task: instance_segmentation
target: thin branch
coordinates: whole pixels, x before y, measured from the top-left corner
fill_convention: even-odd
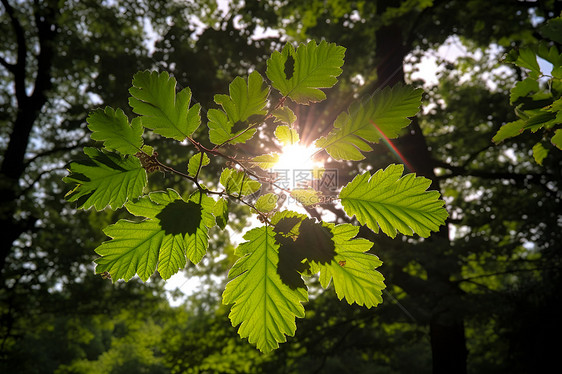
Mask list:
[[[67,151],[71,151],[84,146],[86,144],[84,143],[78,143],[76,144],[71,146],[67,146],[55,147],[45,151],[37,154],[29,159],[23,164],[27,168],[30,164],[34,162],[40,158],[44,157],[60,152]]]
[[[37,182],[38,183],[43,176],[51,173],[54,171],[59,170],[63,170],[66,168],[64,167],[55,167],[57,168],[50,169],[43,171],[40,173],[29,183],[27,187],[22,190],[19,194],[19,196],[23,196],[29,192],[34,186]]]
[[[27,56],[27,46],[25,40],[25,34],[22,26],[19,20],[15,15],[14,9],[8,2],[8,0],[0,0],[5,9],[6,13],[10,19],[12,27],[16,37],[17,47],[17,60],[15,65],[13,65],[13,71],[15,83],[15,92],[18,103],[22,104],[27,98],[25,87],[26,66],[27,62],[26,60]]]
[[[15,74],[16,68],[16,66],[15,65],[8,62],[1,56],[0,57],[0,65],[4,66],[10,73]]]

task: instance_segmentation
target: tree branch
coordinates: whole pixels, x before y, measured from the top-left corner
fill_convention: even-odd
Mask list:
[[[13,7],[9,4],[8,0],[0,0],[5,9],[6,13],[10,19],[12,27],[16,37],[17,47],[17,59],[15,64],[8,64],[12,66],[11,70],[6,66],[14,75],[15,91],[16,97],[20,106],[24,103],[27,98],[25,87],[25,82],[27,59],[27,47],[25,39],[25,34],[22,26],[19,20],[16,16]]]

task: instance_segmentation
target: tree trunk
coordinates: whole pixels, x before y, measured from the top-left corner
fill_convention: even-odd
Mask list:
[[[446,257],[450,246],[448,226],[443,226],[439,232],[432,235],[428,240],[436,243],[435,248],[435,260],[428,264],[423,264],[428,274],[428,280],[434,287],[426,292],[431,298],[428,305],[430,317],[429,322],[434,374],[450,373],[461,374],[466,373],[467,357],[466,342],[464,330],[464,322],[461,314],[455,311],[461,300],[461,291],[449,281],[451,275],[455,273],[455,269],[442,265],[441,257]],[[377,32],[376,38],[377,44],[376,48],[378,61],[377,70],[377,82],[376,89],[404,82],[403,66],[405,55],[405,51],[401,26],[397,24],[381,27]],[[400,139],[399,146],[402,153],[416,174],[432,180],[431,189],[440,191],[439,183],[435,178],[433,161],[424,136],[415,117],[409,128],[411,132]]]
[[[39,43],[39,53],[37,57],[37,66],[32,94],[28,95],[26,85],[27,53],[28,49],[23,28],[13,8],[7,0],[1,0],[3,7],[10,19],[17,45],[17,60],[15,64],[9,64],[3,60],[3,66],[12,74],[14,82],[14,89],[18,107],[7,147],[0,168],[0,225],[4,233],[0,236],[0,280],[6,268],[6,261],[12,250],[14,242],[18,239],[20,235],[34,226],[35,218],[31,217],[17,218],[18,206],[17,201],[20,197],[20,181],[25,171],[25,157],[32,129],[43,107],[47,101],[47,93],[52,88],[51,75],[52,65],[54,54],[54,42],[57,31],[56,19],[58,10],[56,6],[47,7],[40,9],[37,4],[34,8],[34,17]]]

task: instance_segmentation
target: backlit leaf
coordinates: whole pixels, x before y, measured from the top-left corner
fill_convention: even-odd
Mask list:
[[[190,159],[188,163],[188,174],[191,176],[195,176],[201,165],[201,167],[203,167],[209,164],[210,160],[206,153],[199,152],[192,157]],[[201,157],[203,157],[202,161]]]
[[[548,154],[548,149],[544,148],[543,143],[539,142],[534,145],[532,149],[533,153],[533,156],[536,162],[541,166],[544,159]]]
[[[181,141],[192,135],[200,123],[200,104],[195,104],[190,109],[191,91],[188,87],[176,94],[176,80],[166,72],[159,73],[147,71],[136,73],[133,79],[133,86],[129,90],[131,96],[128,101],[134,112],[142,116],[142,123],[144,127],[151,129],[156,133],[166,137]]]
[[[263,79],[259,73],[255,71],[250,74],[247,83],[242,77],[236,77],[229,86],[229,95],[219,94],[215,95],[215,102],[223,107],[223,111],[215,109],[209,110],[208,115],[209,122],[208,123],[210,140],[215,144],[219,145],[228,141],[230,144],[243,143],[252,137],[256,130],[252,129],[245,131],[251,124],[257,123],[262,120],[267,111],[264,109],[266,105],[269,93],[269,89],[264,83]],[[231,141],[228,140],[245,132]]]
[[[141,124],[140,118],[134,118],[130,124],[127,117],[124,112],[120,109],[115,110],[108,106],[104,110],[98,109],[90,113],[87,119],[88,124],[88,128],[92,131],[91,138],[98,141],[103,141],[105,149],[114,150],[123,154],[134,154],[140,151],[143,144],[142,136],[143,132],[143,128]]]
[[[377,256],[366,253],[372,246],[371,242],[363,238],[356,238],[360,228],[349,224],[336,225],[329,224],[334,238],[336,257],[327,264],[320,264],[320,280],[322,287],[327,288],[332,280],[337,296],[341,301],[344,297],[349,304],[356,303],[370,308],[382,302],[381,291],[385,288],[383,275],[376,270],[382,263]]]
[[[138,158],[134,157],[124,157],[118,154],[87,147],[83,150],[87,157],[84,161],[73,161],[69,167],[70,174],[62,180],[67,183],[74,184],[74,188],[64,196],[69,202],[77,202],[78,208],[87,209],[93,207],[97,210],[101,210],[109,206],[113,209],[120,208],[127,200],[140,197],[147,182],[147,175]]]
[[[438,191],[426,191],[432,180],[410,174],[401,177],[404,169],[403,165],[393,165],[388,166],[385,170],[379,170],[371,176],[368,171],[356,177],[341,190],[339,197],[346,213],[351,217],[355,215],[360,223],[366,225],[377,234],[379,226],[384,233],[394,238],[398,232],[408,235],[416,233],[423,237],[428,237],[431,231],[436,231],[443,225],[449,213],[443,208],[444,202],[439,199],[440,195]]]
[[[279,196],[273,193],[269,193],[259,197],[256,201],[255,206],[258,211],[265,213],[272,211],[277,205],[278,200]]]
[[[127,202],[126,207],[131,214],[146,217],[144,221],[134,222],[123,219],[103,230],[112,239],[103,243],[95,250],[101,257],[95,260],[97,264],[96,273],[110,272],[113,282],[119,279],[130,280],[136,273],[145,282],[157,269],[164,280],[169,278],[185,266],[188,260],[194,263],[198,263],[206,252],[208,244],[208,228],[214,225],[214,218],[211,212],[214,205],[214,200],[204,195],[197,195],[186,201],[172,190],[165,192],[156,192],[142,198],[135,202]]]
[[[265,170],[272,169],[279,160],[280,155],[277,153],[273,153],[269,154],[266,154],[258,156],[255,157],[250,160],[250,163],[259,167]]]
[[[261,187],[261,183],[257,181],[252,179],[244,172],[240,170],[236,170],[231,168],[225,168],[221,174],[220,178],[220,182],[225,188],[227,193],[237,194],[241,196],[249,195],[253,193],[258,191]]]
[[[331,157],[337,160],[361,160],[365,158],[361,152],[372,151],[371,146],[367,143],[375,143],[384,137],[391,139],[397,137],[402,129],[411,123],[409,118],[416,115],[421,103],[422,90],[399,85],[392,88],[388,87],[380,91],[364,102],[358,102],[351,105],[348,112],[341,113],[336,119],[333,130],[328,135],[317,140],[315,144],[318,148],[325,149]]]
[[[299,142],[299,135],[297,131],[296,130],[285,125],[282,125],[277,127],[274,133],[276,138],[285,146],[288,145],[292,145]]]
[[[229,275],[232,279],[226,286],[223,296],[223,304],[233,304],[229,317],[233,326],[240,325],[238,332],[242,338],[246,338],[260,350],[265,353],[277,348],[279,343],[286,341],[286,335],[293,336],[296,330],[295,317],[303,318],[305,314],[302,303],[308,299],[306,289],[298,288],[294,290],[282,282],[277,270],[279,259],[279,245],[275,242],[273,229],[268,226],[251,229],[244,236],[245,242],[238,246],[236,254],[241,257],[230,270]]]
[[[298,104],[307,104],[324,100],[327,96],[318,88],[330,88],[337,82],[337,78],[342,72],[341,67],[344,61],[345,48],[323,40],[318,46],[315,41],[311,41],[307,44],[300,44],[296,50],[290,44],[286,44],[281,53],[275,51],[268,60],[266,73],[274,88],[280,91],[282,95],[290,98]]]

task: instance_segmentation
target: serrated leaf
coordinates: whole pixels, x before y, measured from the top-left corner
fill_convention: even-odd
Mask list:
[[[534,145],[532,149],[533,152],[533,156],[536,162],[540,165],[542,165],[543,160],[547,156],[549,151],[545,148],[544,147],[541,142],[539,142]]]
[[[233,132],[233,123],[228,120],[226,113],[216,109],[211,109],[207,112],[209,132],[209,140],[214,144],[219,145],[227,142],[230,144],[244,143],[248,140],[252,138],[256,131],[255,127],[249,130],[243,129]]]
[[[313,189],[292,189],[290,193],[291,197],[292,197],[298,202],[306,206],[317,205],[321,200],[321,196],[320,192]]]
[[[300,44],[296,50],[290,44],[286,44],[281,53],[275,50],[268,61],[266,73],[272,84],[282,95],[290,98],[298,104],[307,104],[324,100],[327,96],[318,88],[330,88],[337,82],[337,78],[342,72],[341,67],[344,61],[345,48],[323,40],[318,46],[315,41],[311,41],[307,44]]]
[[[274,123],[284,123],[290,126],[291,125],[295,122],[297,118],[293,111],[288,107],[287,106],[283,106],[274,110],[271,114],[273,115],[275,119]]]
[[[506,124],[501,127],[492,139],[496,144],[501,142],[506,139],[516,136],[523,132],[525,125],[525,121],[521,120],[517,120]]]
[[[299,142],[299,135],[296,130],[285,125],[281,125],[276,128],[274,133],[277,140],[285,146],[295,144]]]
[[[514,63],[519,66],[530,70],[529,77],[536,79],[541,75],[540,67],[537,61],[537,57],[534,51],[530,48],[520,48],[518,56]]]
[[[224,230],[228,221],[228,200],[227,200],[223,198],[219,198],[219,199],[215,204],[214,208],[213,209],[213,213],[216,218],[216,222],[219,227]]]
[[[387,235],[394,238],[398,232],[408,235],[416,233],[423,237],[428,237],[431,231],[436,231],[443,225],[449,213],[443,208],[444,202],[439,199],[440,195],[438,191],[426,191],[432,182],[428,179],[410,174],[401,177],[404,169],[403,165],[397,165],[391,164],[384,170],[379,170],[372,176],[367,172],[357,176],[341,190],[339,197],[346,213],[351,217],[355,215],[360,223],[366,225],[377,234],[379,228]]]
[[[75,161],[70,164],[69,169],[70,174],[62,180],[67,183],[75,184],[74,188],[64,196],[69,202],[78,202],[78,208],[87,209],[93,207],[97,210],[101,210],[109,206],[113,209],[120,208],[129,199],[133,199],[140,196],[147,182],[147,175],[138,158],[134,157],[124,157],[116,153],[101,151],[95,148],[85,147],[84,152],[88,159],[81,161]]]
[[[519,98],[528,96],[530,93],[539,92],[539,82],[536,80],[531,78],[527,78],[522,81],[517,82],[515,86],[511,89],[510,98],[511,105],[517,102]]]
[[[371,146],[367,143],[376,143],[384,136],[391,139],[397,137],[402,129],[411,123],[409,117],[416,115],[421,104],[422,90],[404,86],[398,85],[392,88],[387,87],[374,95],[366,101],[354,103],[347,112],[341,113],[337,118],[334,124],[334,128],[328,135],[317,140],[315,144],[318,148],[325,149],[331,157],[337,160],[361,160],[365,158],[361,152],[372,151]]]
[[[356,238],[360,228],[349,224],[336,225],[330,224],[336,255],[334,259],[327,264],[320,264],[320,281],[323,288],[327,288],[331,281],[333,281],[336,294],[341,301],[344,297],[349,304],[356,303],[370,308],[382,302],[381,291],[385,288],[383,275],[376,270],[382,263],[377,256],[366,253],[374,244],[363,238]]]
[[[257,156],[251,159],[250,162],[251,163],[263,169],[263,170],[267,170],[272,169],[279,160],[280,155],[277,153],[270,153],[272,154],[268,154]]]
[[[199,152],[192,157],[190,159],[188,163],[188,173],[189,175],[194,177],[197,173],[198,169],[199,171],[200,165],[203,167],[209,164],[210,160],[206,153]],[[201,160],[202,156],[204,158]]]
[[[258,72],[254,71],[249,75],[247,83],[242,77],[236,77],[229,86],[229,95],[217,94],[214,99],[217,104],[221,105],[224,111],[214,109],[208,112],[208,123],[210,140],[215,144],[219,145],[240,134],[246,130],[248,126],[263,118],[267,111],[264,109],[267,103],[267,98],[269,94],[269,87],[264,85],[264,80]],[[252,129],[228,142],[232,144],[243,143],[252,137],[256,130]]]
[[[181,141],[192,135],[201,122],[200,115],[200,104],[195,104],[190,109],[191,91],[188,87],[176,94],[176,80],[166,72],[159,73],[147,71],[143,71],[134,75],[133,84],[129,91],[132,96],[128,101],[134,112],[142,116],[142,123],[144,127],[151,129],[162,136]]]
[[[261,183],[257,181],[252,179],[244,172],[240,170],[236,170],[231,168],[225,168],[221,174],[220,178],[220,182],[225,188],[227,193],[234,193],[243,196],[249,195],[258,191],[261,187]]]
[[[142,136],[143,129],[140,118],[134,118],[130,124],[124,112],[120,109],[115,110],[108,106],[104,109],[98,109],[90,113],[87,119],[88,124],[88,128],[92,131],[91,138],[97,141],[103,141],[105,149],[114,150],[123,154],[128,154],[132,155],[140,151],[143,144]]]
[[[265,213],[272,211],[277,205],[278,200],[279,196],[273,193],[269,193],[259,197],[256,201],[255,206],[258,211]]]
[[[194,263],[198,263],[205,253],[208,245],[207,229],[215,223],[211,211],[214,205],[214,200],[201,194],[185,202],[173,189],[166,192],[156,192],[142,198],[135,202],[127,202],[126,207],[130,213],[148,218],[140,222],[133,222],[126,220],[120,220],[115,224],[108,227],[103,231],[112,239],[103,243],[95,250],[101,257],[95,260],[97,264],[96,273],[109,272],[113,281],[120,279],[127,281],[137,274],[145,282],[157,269],[163,279],[167,279],[185,266],[188,259]]]
[[[551,139],[551,143],[559,149],[561,149],[562,151],[562,129],[557,129],[555,132],[554,136]]]
[[[215,95],[215,102],[223,107],[230,121],[234,123],[247,121],[251,116],[260,116],[264,115],[268,112],[264,109],[267,103],[267,98],[269,94],[269,87],[265,86],[264,80],[256,70],[249,75],[247,84],[242,77],[237,77],[229,84],[229,95],[219,94]]]
[[[229,317],[233,326],[240,325],[238,332],[242,338],[246,338],[262,352],[269,352],[278,347],[279,343],[286,341],[286,335],[293,336],[296,330],[295,317],[303,318],[305,314],[302,303],[308,299],[306,290],[300,288],[293,290],[282,282],[277,270],[279,259],[279,245],[275,242],[273,228],[266,226],[250,230],[243,236],[246,241],[237,248],[236,254],[242,257],[235,264],[229,272],[229,277],[233,278],[226,286],[223,296],[223,303],[227,305],[233,304]]]

